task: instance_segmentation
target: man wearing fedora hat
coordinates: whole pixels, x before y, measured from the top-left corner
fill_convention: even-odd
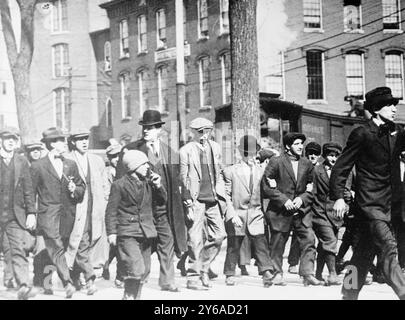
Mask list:
[[[36,214],[34,190],[30,173],[28,161],[22,156],[15,152],[19,139],[19,134],[17,129],[13,128],[5,128],[0,133],[1,144],[0,155],[0,229],[2,237],[6,239],[8,246],[11,270],[19,288],[18,293],[18,299],[25,300],[36,295],[36,291],[29,286],[29,277],[28,260],[24,249],[28,230],[34,230],[36,226]],[[5,254],[6,259],[9,255]]]
[[[312,227],[312,216],[310,212],[310,206],[313,200],[312,187],[312,180],[313,164],[307,159],[302,157],[303,147],[306,137],[300,133],[292,132],[284,135],[283,140],[285,149],[285,153],[279,157],[270,159],[262,179],[262,186],[263,196],[269,198],[269,204],[265,215],[271,229],[270,250],[272,265],[272,270],[274,275],[273,284],[278,285],[284,285],[282,264],[285,247],[291,229],[296,232],[300,248],[301,255],[299,269],[299,275],[303,277],[304,286],[313,285],[321,285],[322,283],[314,277],[315,243],[315,236]]]
[[[193,290],[206,289],[211,287],[208,274],[211,264],[220,251],[221,245],[226,236],[223,220],[221,214],[220,200],[224,201],[225,193],[222,172],[222,158],[220,145],[210,139],[214,124],[206,118],[196,118],[190,122],[190,127],[193,131],[194,140],[189,142],[180,149],[180,173],[184,205],[187,209],[189,267],[187,271],[187,287]],[[199,286],[198,279],[201,281],[202,287]]]
[[[178,153],[162,141],[160,136],[164,121],[162,121],[160,112],[156,110],[146,110],[143,114],[143,116],[139,123],[142,127],[142,138],[125,146],[121,154],[124,154],[125,150],[139,150],[146,154],[155,171],[162,177],[162,182],[167,192],[167,203],[159,206],[154,206],[154,219],[158,235],[156,241],[156,252],[158,256],[160,264],[160,269],[159,284],[162,290],[166,291],[175,292],[179,291],[175,284],[174,256],[175,252],[180,255],[187,250],[187,242],[185,220],[180,192],[179,167],[179,158]],[[117,166],[117,177],[121,177],[123,172],[120,160]]]
[[[391,89],[387,87],[378,87],[365,94],[364,108],[372,114],[372,119],[362,126],[355,128],[351,133],[343,151],[332,170],[330,181],[330,198],[335,201],[333,209],[336,216],[342,220],[347,211],[347,205],[344,199],[344,194],[346,181],[353,167],[356,167],[356,194],[354,201],[356,208],[356,221],[359,231],[359,238],[350,262],[352,272],[347,272],[344,280],[342,289],[343,299],[357,299],[365,281],[369,269],[376,253],[380,255],[383,267],[383,273],[387,282],[393,289],[400,299],[405,299],[405,278],[398,263],[396,243],[391,224],[391,219],[395,214],[392,210],[392,201],[395,201],[395,193],[392,189],[395,185],[394,168],[399,165],[399,157],[404,148],[404,133],[400,126],[394,123],[397,110],[398,99],[392,96]],[[358,285],[348,285],[348,283],[355,283]]]
[[[227,207],[225,219],[225,224],[227,235],[227,250],[224,268],[224,272],[227,285],[235,285],[235,269],[239,258],[241,245],[245,236],[248,236],[253,245],[254,255],[258,263],[259,273],[263,275],[263,282],[265,287],[270,287],[272,276],[270,272],[271,266],[270,255],[266,238],[265,233],[263,212],[261,202],[261,197],[260,182],[265,168],[256,163],[255,158],[260,148],[255,137],[248,135],[244,135],[240,140],[238,148],[242,158],[240,162],[224,169],[223,174],[225,186],[225,196]]]
[[[38,198],[38,228],[39,234],[43,236],[46,248],[66,290],[66,298],[71,298],[75,290],[70,274],[65,256],[66,248],[74,224],[76,212],[76,205],[82,201],[85,189],[85,183],[81,178],[76,164],[73,160],[66,159],[63,155],[66,151],[66,134],[60,129],[53,127],[44,131],[42,140],[49,152],[47,156],[32,163],[31,168],[31,172],[34,190],[35,194]],[[47,276],[43,283],[44,289],[50,289]]]
[[[326,283],[328,285],[340,285],[341,283],[337,276],[336,267],[336,257],[338,240],[337,236],[339,230],[343,223],[343,219],[337,219],[333,214],[333,207],[334,201],[329,199],[329,184],[331,171],[342,151],[342,147],[337,142],[328,142],[323,145],[322,150],[322,157],[326,160],[321,164],[314,167],[313,188],[314,200],[312,205],[313,219],[313,228],[318,239],[316,279],[324,281],[322,275],[323,269],[326,262],[329,273]]]

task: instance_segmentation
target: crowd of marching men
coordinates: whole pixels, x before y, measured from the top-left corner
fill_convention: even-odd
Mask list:
[[[288,272],[300,274],[304,286],[342,285],[339,275],[346,265],[343,259],[351,245],[355,250],[351,263],[359,268],[360,287],[342,291],[345,298],[357,298],[374,258],[377,257],[377,266],[371,269],[374,280],[390,284],[401,299],[405,286],[404,223],[391,217],[391,201],[397,218],[403,210],[401,200],[390,190],[395,180],[399,187],[403,180],[392,177],[404,175],[402,132],[384,110],[395,110],[397,102],[388,88],[380,87],[366,94],[366,106],[373,116],[368,125],[373,136],[353,130],[344,150],[338,142],[328,142],[322,146],[313,141],[307,143],[304,133],[291,132],[284,135],[282,152],[262,148],[254,136],[248,135],[241,137],[238,146],[240,161],[225,168],[220,145],[212,139],[213,123],[206,118],[196,118],[189,123],[193,138],[178,150],[174,150],[161,139],[163,122],[157,110],[146,110],[139,122],[142,127],[142,138],[124,145],[112,144],[106,149],[107,167],[101,157],[89,152],[89,130],[80,130],[67,134],[58,128],[52,127],[43,132],[41,142],[25,145],[23,155],[18,150],[19,133],[16,129],[7,128],[0,132],[0,220],[4,265],[4,285],[8,288],[16,288],[18,299],[25,300],[39,293],[53,294],[52,273],[56,271],[65,289],[66,298],[71,298],[76,290],[85,290],[89,296],[97,291],[95,269],[102,269],[102,277],[110,280],[110,263],[116,258],[115,286],[124,289],[123,300],[140,299],[143,286],[150,274],[152,253],[156,252],[160,264],[159,285],[163,291],[180,292],[175,282],[175,256],[182,276],[187,276],[187,290],[210,290],[213,278],[219,276],[210,268],[226,239],[226,257],[223,270],[226,286],[237,285],[236,270],[238,265],[242,275],[248,275],[247,267],[253,257],[264,287],[287,285],[283,275],[283,256],[288,239],[292,233]],[[381,159],[382,151],[375,155],[365,147],[375,146],[372,139],[387,139],[387,160]],[[384,226],[378,225],[364,231],[364,225],[385,220],[389,229],[380,240],[377,235]],[[34,276],[32,286],[29,277],[29,253],[33,254]],[[378,186],[374,199],[364,182]],[[338,233],[343,224],[346,232],[338,249]],[[371,249],[356,254],[367,239]],[[389,210],[379,204],[382,198],[390,205]],[[378,209],[387,216],[378,217]],[[390,167],[382,168],[378,161]],[[379,178],[384,172],[390,175]],[[363,152],[368,159],[362,160]]]

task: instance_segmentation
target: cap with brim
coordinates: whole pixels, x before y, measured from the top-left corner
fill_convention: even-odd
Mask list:
[[[322,153],[323,157],[327,157],[325,156],[330,152],[335,152],[340,155],[342,151],[342,146],[339,144],[334,142],[324,143],[322,150],[323,148]]]
[[[81,138],[89,137],[90,135],[90,131],[86,129],[78,129],[70,134],[70,139],[73,140]]]
[[[294,142],[295,140],[300,139],[303,141],[301,142],[305,142],[306,138],[307,137],[303,134],[301,133],[292,132],[285,134],[283,138],[283,142],[284,146],[291,146]]]
[[[58,139],[65,138],[69,135],[62,131],[62,129],[53,127],[46,130],[42,133],[43,137],[40,141],[46,143],[44,142],[52,141]]]
[[[250,155],[255,154],[261,149],[261,146],[257,143],[257,139],[253,136],[249,135],[244,135],[246,136],[241,137],[238,147],[239,150],[244,152],[250,154]]]
[[[118,144],[116,145],[110,145],[106,150],[106,154],[108,157],[112,157],[119,154],[121,152],[122,148],[122,146]]]
[[[305,148],[305,152],[308,156],[308,154],[312,154],[321,155],[321,151],[322,151],[321,145],[313,141],[307,144]]]
[[[209,120],[205,118],[199,117],[200,118],[196,118],[191,121],[189,127],[196,130],[211,129],[213,128],[213,123]]]
[[[18,140],[20,135],[18,129],[17,129],[13,127],[7,127],[0,131],[0,137],[2,138],[11,137],[17,140]]]
[[[25,146],[25,150],[27,151],[31,151],[37,149],[43,149],[43,147],[42,143],[29,143],[31,144],[26,144]]]

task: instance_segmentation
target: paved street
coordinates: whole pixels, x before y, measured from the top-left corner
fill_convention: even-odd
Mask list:
[[[257,268],[252,265],[247,268],[251,276],[237,277],[238,285],[234,287],[229,287],[225,285],[224,276],[221,274],[216,280],[212,281],[213,287],[210,291],[193,291],[186,288],[186,278],[180,276],[179,272],[176,268],[176,275],[177,283],[182,291],[178,293],[170,293],[161,291],[158,285],[159,265],[156,254],[152,255],[152,269],[151,276],[148,282],[144,287],[142,294],[142,299],[147,300],[298,300],[302,299],[315,300],[323,299],[328,300],[340,300],[340,286],[336,287],[304,287],[298,275],[293,275],[286,272],[285,275],[288,285],[284,287],[275,287],[265,288],[262,286],[261,279],[257,274]],[[73,300],[121,300],[123,293],[123,289],[116,289],[112,281],[107,281],[101,278],[97,278],[96,284],[99,290],[94,296],[87,296],[85,291],[74,293]],[[365,286],[359,299],[386,300],[397,299],[390,286],[373,283],[372,285]],[[54,296],[39,295],[33,300],[64,300],[64,292],[59,281],[56,277],[54,280],[55,285]],[[213,270],[218,273],[222,272],[225,255],[224,248],[213,265]],[[7,291],[4,287],[0,287],[0,299],[16,299],[16,291]],[[115,264],[110,269],[114,280]],[[286,260],[283,267],[288,268]]]

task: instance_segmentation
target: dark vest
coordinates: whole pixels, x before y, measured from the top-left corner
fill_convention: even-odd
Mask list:
[[[200,154],[201,174],[202,175],[200,183],[200,190],[199,195],[197,200],[201,202],[211,203],[216,201],[215,196],[215,172],[213,162],[212,151],[209,143],[207,148],[203,150],[200,150]]]
[[[8,166],[1,158],[0,163],[0,220],[2,223],[6,223],[14,219],[14,210],[13,206],[14,202],[14,170],[15,172],[14,163],[14,159],[12,158]]]

